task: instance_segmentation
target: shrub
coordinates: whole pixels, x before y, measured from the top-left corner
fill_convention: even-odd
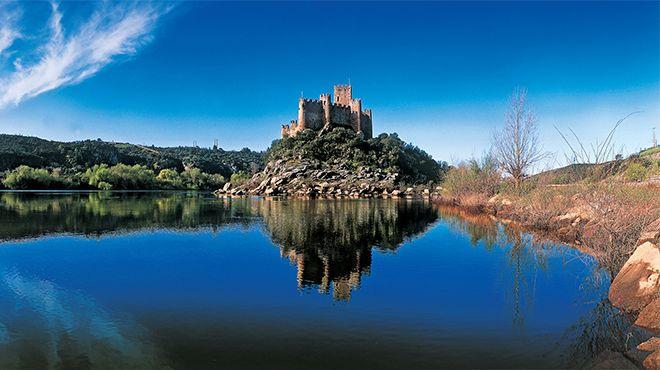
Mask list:
[[[230,180],[231,184],[234,186],[238,186],[242,185],[247,182],[250,178],[250,177],[247,173],[243,172],[237,172],[233,174],[232,173]]]
[[[89,185],[95,188],[106,190],[109,184],[113,190],[121,190],[154,189],[156,184],[155,176],[153,171],[144,166],[138,165],[131,166],[120,164],[110,167],[104,164],[100,165],[95,165],[84,173]]]
[[[161,188],[166,189],[183,189],[184,187],[183,180],[177,171],[172,169],[162,169],[156,178]]]
[[[221,188],[224,184],[226,182],[224,177],[218,174],[210,175],[201,171],[199,168],[190,168],[185,170],[181,174],[181,178],[183,182],[183,186],[188,189],[203,190],[213,190]]]
[[[226,181],[225,177],[219,174],[209,174],[208,177],[207,183],[206,190],[216,190],[221,188],[225,185]]]
[[[112,190],[113,186],[107,182],[101,181],[96,185],[99,190]]]
[[[644,167],[642,163],[636,162],[632,162],[628,167],[625,174],[628,181],[642,181],[646,179],[648,174],[648,170]]]
[[[6,177],[2,182],[5,187],[15,190],[36,189],[64,188],[65,187],[63,179],[59,175],[55,176],[45,169],[36,169],[23,165],[9,172]]]
[[[179,174],[176,170],[170,169],[161,170],[157,177],[150,168],[139,165],[130,166],[123,164],[112,166],[102,164],[93,166],[82,173],[70,173],[66,175],[62,174],[60,169],[55,169],[50,172],[45,169],[36,169],[26,166],[21,166],[6,174],[5,179],[1,182],[3,187],[11,189],[73,189],[88,188],[103,190],[134,190],[177,189],[214,190],[224,186],[225,178],[218,174],[207,174],[196,168],[188,169]]]
[[[503,181],[497,169],[496,163],[490,155],[485,155],[480,159],[472,159],[466,162],[462,162],[458,166],[451,168],[444,178],[443,187],[452,195],[458,197],[464,196],[468,194],[474,194],[478,193],[488,197],[495,195]]]

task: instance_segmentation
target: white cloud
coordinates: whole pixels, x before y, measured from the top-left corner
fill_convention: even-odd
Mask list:
[[[10,3],[1,2],[0,5],[0,57],[3,57],[7,50],[11,47],[15,40],[19,38],[20,34],[17,24],[20,12]]]
[[[78,83],[92,76],[119,56],[135,54],[139,46],[149,41],[156,22],[168,9],[157,4],[147,2],[125,3],[103,3],[85,20],[71,30],[65,30],[62,21],[64,16],[57,2],[52,2],[48,29],[48,37],[33,51],[37,56],[28,59],[36,61],[28,65],[19,53],[13,61],[14,70],[0,75],[0,109],[12,105],[17,105],[25,100],[60,87]],[[14,28],[10,26],[8,40],[12,37]],[[2,33],[0,33],[0,52],[2,49]],[[11,39],[6,49],[11,46]]]

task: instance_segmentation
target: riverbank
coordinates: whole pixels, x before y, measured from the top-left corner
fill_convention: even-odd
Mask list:
[[[649,354],[643,356],[643,365],[650,370],[660,368],[660,242],[660,186],[653,184],[642,185],[613,183],[577,184],[562,186],[542,186],[520,195],[500,194],[490,197],[477,193],[454,195],[442,194],[434,197],[434,202],[461,208],[469,213],[487,215],[503,222],[513,222],[529,230],[573,245],[582,251],[594,256],[613,278],[608,297],[612,304],[633,316],[635,325],[652,332],[656,336],[638,346],[637,350]],[[608,358],[602,361],[612,361]]]

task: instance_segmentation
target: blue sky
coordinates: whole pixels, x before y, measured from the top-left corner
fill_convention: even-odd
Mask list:
[[[566,149],[552,126],[572,128],[588,142],[603,139],[615,121],[633,111],[644,111],[626,121],[614,138],[625,154],[650,145],[652,127],[660,126],[660,4],[656,2],[553,2],[460,2],[383,2],[291,2],[67,3],[1,3],[0,8],[0,131],[68,141],[90,138],[160,145],[190,145],[211,146],[215,137],[225,149],[264,149],[279,135],[280,125],[296,117],[297,99],[302,92],[310,98],[331,90],[333,84],[350,81],[365,107],[374,109],[374,132],[394,132],[440,159],[454,161],[482,153],[494,129],[502,124],[507,98],[516,86],[525,86],[538,119],[543,146],[561,159]]]

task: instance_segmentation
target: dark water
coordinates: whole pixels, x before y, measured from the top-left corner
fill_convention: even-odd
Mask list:
[[[589,256],[562,245],[536,243],[531,236],[480,217],[468,216],[418,200],[301,200],[217,199],[210,195],[185,193],[0,193],[0,368],[156,368],[347,369],[510,368],[579,367],[604,348],[624,350],[634,345],[626,320],[606,302],[608,279]]]

